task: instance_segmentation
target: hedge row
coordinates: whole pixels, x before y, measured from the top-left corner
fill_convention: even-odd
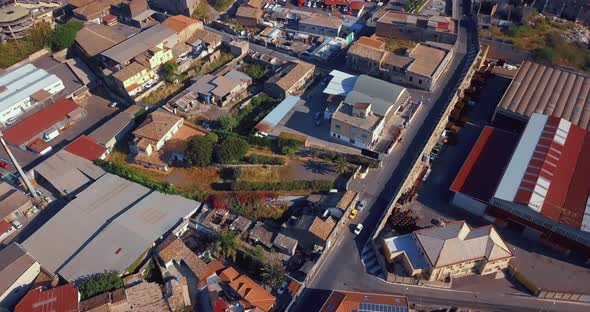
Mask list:
[[[273,182],[257,182],[237,181],[230,184],[230,191],[280,191],[303,190],[326,191],[332,189],[333,185],[333,181],[323,180],[313,180],[311,181],[295,181]]]
[[[252,154],[252,155],[245,157],[244,160],[246,163],[251,164],[273,165],[282,165],[286,164],[284,159],[280,157],[276,157],[268,156],[257,154]]]

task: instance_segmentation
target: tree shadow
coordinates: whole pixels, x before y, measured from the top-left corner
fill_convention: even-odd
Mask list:
[[[304,169],[309,170],[314,173],[324,175],[328,174],[334,171],[329,164],[325,162],[313,161],[306,161],[304,164]]]

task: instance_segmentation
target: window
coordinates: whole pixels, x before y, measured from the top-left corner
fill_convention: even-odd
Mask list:
[[[418,81],[419,84],[422,84],[422,80],[420,78]]]
[[[339,130],[341,129],[341,126],[339,125],[335,125],[335,128]]]
[[[413,77],[411,75],[409,78],[410,83],[411,82],[413,81]]]

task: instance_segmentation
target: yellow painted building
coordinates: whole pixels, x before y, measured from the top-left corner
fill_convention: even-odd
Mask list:
[[[113,74],[113,76],[118,85],[124,89],[131,97],[135,95],[143,90],[143,85],[147,82],[151,80],[156,80],[157,76],[153,70],[148,69],[144,66],[136,62],[134,62],[129,65],[121,70]]]

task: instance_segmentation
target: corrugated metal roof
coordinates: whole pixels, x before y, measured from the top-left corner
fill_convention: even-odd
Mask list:
[[[49,289],[44,289],[40,287],[34,289],[27,293],[17,305],[14,312],[45,312],[49,311],[70,312],[78,312],[79,298],[79,293],[72,283]]]
[[[355,84],[358,77],[357,75],[353,75],[349,74],[336,70],[332,70],[329,74],[333,77],[329,83],[326,87],[323,92],[327,94],[334,95],[339,95],[346,96],[349,92],[353,90]]]
[[[82,192],[47,223],[22,244],[28,251],[46,267],[70,281],[83,276],[110,270],[122,272],[134,261],[157,239],[179,223],[186,216],[198,208],[200,203],[175,195],[167,195],[150,190],[142,186],[111,174],[106,174]]]
[[[256,129],[266,133],[270,133],[277,125],[301,100],[300,96],[288,96],[280,103],[261,121],[256,125]]]
[[[100,54],[115,61],[122,64],[128,61],[147,50],[169,39],[170,46],[175,45],[177,40],[176,33],[175,31],[163,25],[159,24],[148,29],[126,40],[103,52]]]
[[[55,74],[50,74],[46,71],[38,68],[31,64],[27,64],[0,76],[0,86],[5,87],[4,91],[0,92],[0,112],[5,110],[11,107],[17,103],[29,97],[38,91],[43,89],[53,94],[57,93],[65,88],[62,81]],[[53,90],[49,88],[55,84],[60,86]]]
[[[352,105],[356,103],[371,103],[373,112],[384,117],[389,111],[397,109],[409,96],[407,89],[398,85],[365,75],[360,75],[356,81],[353,90],[348,93],[344,101],[346,103]]]
[[[521,116],[530,117],[533,113],[537,113],[566,119],[576,125],[586,129],[590,129],[590,77],[582,74],[527,61],[523,63],[499,104],[498,109],[508,111]]]

